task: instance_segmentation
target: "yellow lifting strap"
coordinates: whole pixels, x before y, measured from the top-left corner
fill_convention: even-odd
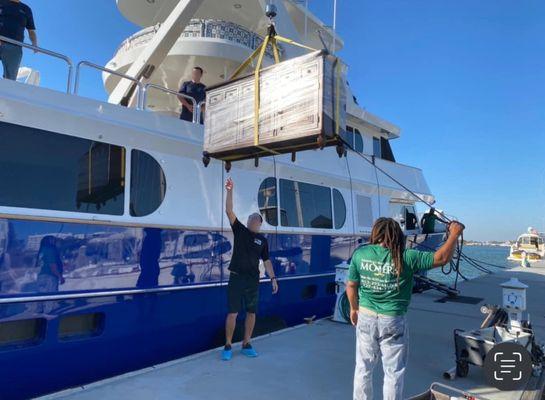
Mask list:
[[[264,151],[274,154],[281,154],[277,152],[262,146],[259,143],[260,93],[260,73],[263,59],[270,42],[273,52],[273,56],[276,64],[280,62],[280,54],[278,46],[278,42],[281,42],[299,47],[312,51],[317,51],[317,49],[298,43],[290,39],[277,35],[274,25],[270,25],[268,33],[265,37],[263,43],[255,49],[252,53],[234,72],[230,79],[232,80],[237,78],[257,57],[257,61],[254,70],[254,146],[255,146]],[[339,131],[338,120],[336,130]],[[337,113],[339,109],[339,104],[337,104]]]

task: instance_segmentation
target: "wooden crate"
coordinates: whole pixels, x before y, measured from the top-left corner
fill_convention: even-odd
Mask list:
[[[207,90],[204,153],[210,157],[228,161],[232,161],[305,150],[319,147],[321,143],[325,145],[334,145],[338,143],[336,132],[340,135],[344,134],[346,123],[346,99],[345,66],[340,60],[324,51],[319,51],[285,61],[263,69],[260,74],[259,134],[256,142],[254,131],[254,74],[208,88]]]

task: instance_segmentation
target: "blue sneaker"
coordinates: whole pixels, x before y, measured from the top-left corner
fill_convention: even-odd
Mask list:
[[[232,356],[232,351],[231,346],[225,346],[221,354],[221,358],[223,361],[227,361],[231,360]]]
[[[248,357],[253,358],[258,356],[258,354],[248,342],[246,345],[243,345],[241,352],[244,355]]]

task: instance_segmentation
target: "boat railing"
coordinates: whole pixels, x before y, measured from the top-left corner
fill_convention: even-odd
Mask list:
[[[193,109],[193,115],[192,119],[193,123],[197,123],[200,119],[200,110],[202,106],[203,102],[197,103],[193,97],[183,94],[171,89],[166,88],[162,86],[150,83],[143,85],[142,92],[140,108],[143,110],[147,110],[148,93],[150,89],[153,89],[161,91],[169,95],[174,96],[177,98],[181,97],[191,102]]]
[[[81,61],[77,64],[76,70],[74,86],[74,94],[78,95],[80,83],[82,67],[86,67],[101,71],[110,74],[117,76],[123,79],[126,79],[133,82],[137,85],[136,92],[136,109],[142,109],[141,105],[142,103],[142,94],[144,91],[144,84],[137,79],[133,77],[116,71],[85,60]]]
[[[49,56],[55,58],[62,60],[68,65],[68,72],[66,88],[66,91],[69,95],[71,92],[73,71],[74,69],[74,65],[70,57],[63,54],[59,53],[43,48],[22,42],[0,35],[0,42],[4,42],[19,46],[25,48],[33,50],[35,52],[44,54]]]
[[[260,46],[264,39],[262,36],[236,23],[219,19],[191,19],[189,23],[181,34],[180,39],[194,39],[198,38],[211,39],[222,39],[248,48],[254,50]],[[160,28],[160,24],[145,28],[126,39],[121,44],[116,51],[114,58],[123,52],[130,51],[137,47],[144,46],[152,40]],[[269,46],[266,50],[266,55],[272,59],[273,55],[272,47]],[[279,45],[280,54],[284,53],[284,47]]]
[[[74,64],[70,57],[63,54],[59,53],[36,46],[8,38],[0,35],[0,42],[4,42],[30,49],[38,53],[42,53],[65,61],[68,66],[68,72],[66,88],[66,93],[69,94],[79,95],[80,84],[81,80],[81,74],[83,67],[94,69],[109,74],[116,76],[122,79],[126,79],[132,82],[136,85],[135,92],[135,108],[139,110],[147,110],[147,100],[149,89],[155,89],[161,91],[167,94],[176,96],[177,98],[182,97],[191,102],[193,106],[193,123],[200,121],[202,106],[204,102],[198,103],[192,97],[164,87],[159,85],[150,83],[145,84],[136,78],[85,60],[79,62],[74,68]],[[72,82],[74,83],[72,91]],[[74,70],[75,68],[75,79],[74,76]]]

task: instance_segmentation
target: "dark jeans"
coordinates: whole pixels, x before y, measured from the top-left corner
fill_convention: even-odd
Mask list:
[[[3,76],[5,79],[16,80],[21,62],[22,58],[22,47],[8,43],[2,43],[0,46],[0,59],[2,63],[4,72]]]

